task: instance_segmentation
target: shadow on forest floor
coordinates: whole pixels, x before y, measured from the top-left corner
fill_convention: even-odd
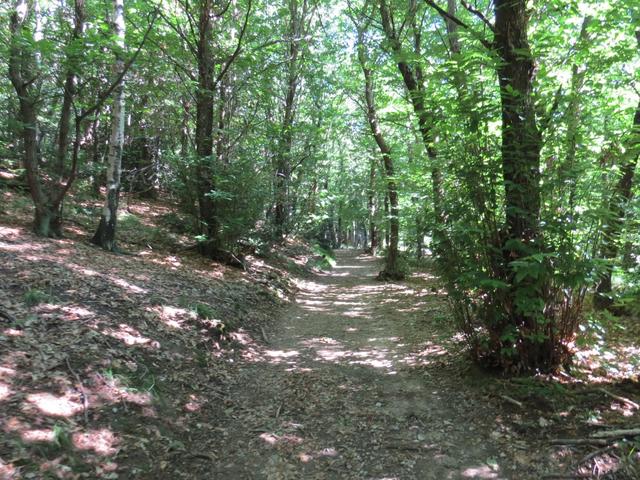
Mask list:
[[[125,247],[135,255],[112,255],[89,246],[83,217],[71,225],[67,240],[41,240],[28,233],[28,209],[11,204],[21,199],[3,195],[11,211],[23,214],[0,218],[0,387],[0,478],[268,478],[421,478],[539,478],[543,475],[618,471],[617,479],[632,471],[636,455],[627,447],[609,451],[595,444],[551,445],[554,438],[588,439],[594,431],[638,426],[638,384],[630,380],[637,374],[637,330],[630,329],[615,342],[598,339],[578,354],[576,376],[505,379],[493,377],[468,364],[461,341],[451,330],[447,303],[435,279],[427,273],[415,274],[405,283],[381,283],[374,280],[379,260],[350,251],[338,252],[338,265],[330,272],[298,277],[294,287],[282,268],[305,264],[305,256],[268,263],[255,258],[249,272],[231,271],[188,252],[177,238],[166,244],[159,218],[170,210],[163,206],[142,203],[129,208],[136,220],[122,231]],[[298,288],[297,303],[287,307],[287,298]]]

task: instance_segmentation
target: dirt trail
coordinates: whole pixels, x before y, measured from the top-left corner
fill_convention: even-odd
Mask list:
[[[510,460],[500,455],[495,411],[489,411],[442,369],[444,350],[435,339],[437,312],[442,303],[427,282],[387,284],[373,279],[380,267],[376,259],[350,251],[339,251],[335,270],[303,283],[296,304],[290,308],[275,332],[268,335],[269,343],[262,353],[239,363],[237,373],[227,393],[228,408],[218,457],[222,460],[211,473],[217,478],[278,479],[411,479],[512,478]],[[529,478],[523,471],[516,478]]]

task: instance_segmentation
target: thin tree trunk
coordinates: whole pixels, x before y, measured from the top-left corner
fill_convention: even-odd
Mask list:
[[[58,130],[55,173],[58,178],[58,182],[62,184],[65,174],[67,153],[70,143],[69,136],[71,123],[73,102],[76,95],[77,71],[79,59],[77,53],[67,59],[69,63],[66,74],[63,95],[63,99]],[[75,0],[74,11],[74,28],[71,42],[77,42],[82,36],[84,31],[85,11],[85,0]],[[79,50],[76,45],[71,50],[76,53]]]
[[[390,217],[389,200],[388,189],[385,189],[384,198],[383,203],[384,201],[384,210],[385,226],[384,245],[384,249],[389,248],[390,242]]]
[[[567,128],[566,145],[566,155],[558,170],[557,186],[560,191],[558,201],[560,205],[566,209],[569,217],[569,222],[573,221],[576,193],[578,182],[578,174],[575,170],[575,163],[580,136],[582,90],[584,86],[584,81],[587,70],[585,66],[582,70],[577,63],[572,66],[571,85],[569,100],[565,115]],[[593,21],[593,17],[585,17],[577,44],[585,47],[589,43],[588,28]],[[566,196],[567,204],[563,205],[561,193],[567,190],[567,184],[569,192]]]
[[[389,221],[389,243],[384,270],[379,275],[380,279],[398,280],[404,278],[404,274],[398,268],[399,220],[399,211],[397,187],[391,149],[384,137],[380,127],[376,107],[372,71],[368,65],[365,51],[364,38],[365,32],[363,28],[358,28],[358,58],[365,80],[364,91],[367,109],[366,116],[373,137],[377,145],[383,160],[390,214]]]
[[[422,141],[430,163],[432,186],[432,199],[434,215],[434,226],[433,230],[434,250],[440,259],[444,259],[446,255],[450,250],[445,230],[444,195],[442,183],[442,174],[439,167],[437,151],[434,145],[435,139],[433,132],[434,121],[425,104],[424,81],[424,76],[420,65],[412,65],[406,60],[408,56],[404,50],[390,9],[386,0],[380,0],[379,4],[383,30],[388,41],[409,96],[415,114],[418,120],[418,125]],[[417,5],[415,0],[410,0],[409,5],[408,18],[413,30],[414,51],[411,53],[414,58],[421,58],[421,34],[416,24],[415,19]]]
[[[121,166],[124,141],[125,115],[125,100],[124,79],[122,79],[114,90],[114,98],[112,112],[112,118],[111,135],[109,143],[107,179],[107,193],[99,225],[92,239],[93,243],[109,251],[117,251],[116,239],[117,215],[121,182]],[[114,16],[114,34],[116,38],[116,57],[114,65],[114,76],[118,77],[125,70],[125,64],[123,53],[125,46],[125,31],[124,0],[113,0]]]
[[[599,257],[612,262],[617,258],[619,249],[619,242],[624,226],[624,221],[626,214],[626,209],[633,195],[633,184],[640,151],[640,102],[635,112],[631,135],[626,143],[625,153],[621,170],[621,174],[610,198],[608,208],[610,216],[603,227],[602,235],[603,239]],[[608,266],[604,273],[600,277],[596,289],[596,294],[594,298],[594,306],[600,310],[609,308],[613,305],[612,286],[612,266]],[[638,31],[638,40],[640,45],[640,31]]]
[[[307,19],[308,1],[303,0],[302,5],[298,5],[298,0],[289,0],[289,11],[290,17],[289,22],[287,60],[286,87],[283,118],[276,160],[274,221],[276,239],[281,239],[287,234],[290,212],[289,186],[292,166],[291,161],[293,142],[293,128],[295,116],[295,107],[298,90],[301,51],[300,44],[304,32]]]
[[[376,163],[377,163],[373,157],[370,161],[370,173],[369,180],[368,203],[369,229],[369,246],[368,251],[371,255],[375,255],[378,245],[377,228],[375,218],[376,214],[375,193]]]

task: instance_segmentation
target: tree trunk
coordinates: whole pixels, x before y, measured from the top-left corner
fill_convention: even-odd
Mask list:
[[[274,187],[275,191],[274,224],[274,231],[276,239],[282,239],[286,234],[289,228],[290,205],[289,192],[289,186],[292,166],[291,161],[293,142],[293,128],[295,116],[295,107],[298,90],[301,51],[300,44],[305,28],[308,6],[307,0],[303,0],[301,7],[296,0],[289,0],[289,28],[287,41],[288,45],[286,65],[287,69],[286,78],[286,88],[283,119],[276,159],[276,167]]]
[[[215,160],[213,156],[214,93],[215,89],[214,70],[214,54],[212,50],[212,23],[213,7],[212,0],[200,0],[199,7],[198,39],[197,48],[198,78],[198,86],[196,94],[196,126],[195,139],[197,159],[197,173],[198,201],[201,239],[198,246],[200,253],[213,258],[217,256],[221,248],[219,225],[216,202],[214,197],[215,189],[214,177],[215,173]]]
[[[420,64],[412,65],[406,60],[409,56],[404,50],[389,6],[385,0],[379,2],[383,30],[393,53],[405,86],[408,92],[413,109],[418,121],[418,125],[422,141],[430,163],[432,186],[432,199],[434,214],[434,221],[433,234],[434,250],[440,260],[444,259],[447,253],[451,251],[445,230],[444,196],[442,182],[442,174],[439,167],[437,151],[434,146],[435,138],[433,132],[434,121],[425,104],[424,77]],[[421,33],[415,21],[417,5],[415,0],[410,0],[407,19],[413,30],[413,36],[414,50],[411,55],[414,58],[421,58]]]
[[[600,252],[600,257],[612,262],[617,258],[619,249],[619,242],[624,226],[624,221],[627,207],[632,197],[635,172],[640,154],[640,101],[635,112],[631,135],[625,145],[625,152],[620,176],[610,199],[608,208],[610,215],[602,229],[602,244]],[[599,279],[596,289],[596,294],[594,298],[594,305],[597,309],[602,310],[611,307],[613,303],[612,288],[612,266],[608,266]],[[640,30],[637,34],[640,46]]]
[[[39,19],[32,19],[38,9],[38,3],[25,0],[18,0],[10,18],[9,77],[18,98],[19,107],[18,116],[21,125],[20,132],[23,143],[23,161],[30,193],[35,207],[33,229],[36,235],[47,237],[57,237],[62,236],[60,204],[53,201],[41,182],[41,175],[39,169],[38,125],[37,117],[38,113],[37,106],[39,99],[39,89],[38,85],[39,69],[38,53],[33,49],[33,43],[24,39],[32,29],[32,23],[37,23]]]
[[[373,157],[370,162],[370,176],[369,181],[368,204],[369,228],[369,244],[368,253],[375,256],[378,246],[377,230],[375,218],[376,214],[375,193],[376,162]]]
[[[75,53],[67,58],[68,64],[63,93],[63,100],[58,129],[55,172],[59,184],[61,185],[66,175],[66,163],[67,153],[70,143],[69,139],[70,135],[73,103],[76,95],[77,71],[79,61],[78,54]],[[85,0],[75,0],[74,17],[74,29],[72,35],[72,43],[77,42],[82,36],[84,31],[85,5]],[[73,52],[78,52],[77,45],[70,50]]]
[[[388,189],[385,189],[384,197],[383,201],[385,224],[384,248],[389,248],[390,242],[390,221],[389,200]]]
[[[379,274],[378,278],[386,280],[399,280],[405,277],[398,267],[399,218],[398,195],[391,149],[384,137],[380,127],[376,107],[372,71],[368,64],[366,56],[364,41],[365,31],[359,26],[357,47],[359,62],[365,79],[364,91],[367,110],[367,120],[373,137],[383,158],[385,177],[389,202],[389,242],[384,270]]]
[[[125,102],[124,79],[121,79],[114,91],[114,98],[112,112],[112,118],[111,135],[109,143],[107,179],[107,193],[99,225],[92,239],[93,243],[109,251],[117,251],[116,240],[117,214],[118,210],[121,175],[121,166],[124,141],[125,115]],[[123,54],[125,46],[125,31],[124,0],[113,0],[114,14],[114,32],[117,47],[114,68],[114,76],[118,77],[124,71],[125,65]]]
[[[518,280],[511,265],[513,261],[544,251],[539,223],[541,201],[540,178],[540,162],[541,136],[536,121],[532,92],[534,76],[536,70],[527,39],[528,17],[525,0],[495,0],[495,26],[494,47],[502,61],[497,68],[500,88],[502,120],[502,146],[501,151],[505,201],[506,221],[503,245],[505,280],[512,285],[506,299],[506,318],[495,321],[494,351],[499,353],[503,366],[515,364],[518,369],[529,371],[537,369],[548,370],[555,367],[561,359],[555,355],[556,345],[552,337],[553,326],[544,318],[542,292],[545,288],[544,273],[537,278],[529,276]]]
[[[587,70],[586,66],[582,68],[576,63],[572,67],[571,82],[569,100],[565,115],[567,132],[566,139],[566,151],[564,160],[558,168],[558,177],[556,181],[558,190],[557,195],[557,201],[561,207],[568,215],[568,222],[573,222],[576,192],[578,183],[579,172],[576,171],[576,158],[578,147],[581,141],[580,134],[582,113],[581,108],[582,96],[585,77]],[[593,21],[593,17],[585,17],[576,47],[587,48],[589,43],[588,28]],[[561,200],[566,199],[566,204]]]

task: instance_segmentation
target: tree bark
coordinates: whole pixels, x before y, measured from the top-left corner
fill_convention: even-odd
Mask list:
[[[532,92],[536,66],[531,53],[527,37],[528,17],[525,0],[496,0],[495,5],[495,47],[502,61],[497,70],[500,88],[502,119],[502,166],[504,183],[508,240],[515,240],[522,244],[522,251],[514,252],[517,258],[529,252],[539,250],[540,235],[539,222],[541,197],[540,192],[540,160],[541,138],[536,121]]]
[[[199,5],[197,53],[198,73],[198,86],[196,94],[196,126],[195,139],[197,159],[197,171],[198,201],[201,231],[202,238],[198,245],[200,253],[206,256],[215,257],[221,248],[220,241],[220,229],[215,198],[215,184],[214,180],[215,170],[213,153],[214,141],[213,137],[215,80],[214,75],[214,56],[212,46],[212,30],[213,0],[200,0]]]
[[[529,371],[537,369],[546,370],[554,368],[561,359],[555,353],[559,345],[554,344],[551,320],[544,319],[542,293],[546,285],[544,275],[537,278],[528,277],[518,280],[512,267],[514,261],[544,251],[539,222],[541,202],[540,177],[540,152],[542,144],[541,135],[537,125],[532,92],[536,66],[530,50],[527,35],[529,13],[526,8],[527,0],[495,0],[495,24],[494,47],[502,61],[497,68],[500,89],[502,120],[502,143],[501,152],[506,218],[503,246],[505,280],[512,285],[506,299],[506,318],[494,322],[494,351],[499,352],[502,364],[506,366],[515,362],[518,369]]]
[[[76,95],[77,72],[79,57],[78,52],[78,46],[73,44],[81,39],[84,33],[85,17],[85,0],[75,0],[74,9],[74,28],[72,33],[71,50],[73,53],[68,55],[68,65],[65,77],[63,96],[63,100],[58,129],[58,134],[56,156],[56,164],[55,173],[58,178],[58,181],[61,185],[66,175],[66,160],[70,142],[69,138],[70,136],[73,103]]]
[[[112,118],[111,135],[109,143],[107,179],[107,193],[99,225],[92,239],[93,243],[109,251],[117,251],[116,238],[117,216],[121,183],[121,168],[124,139],[125,117],[125,84],[123,78],[114,90],[114,98],[112,110]],[[116,39],[116,52],[114,66],[114,76],[119,77],[125,69],[125,63],[123,55],[125,44],[125,23],[124,0],[113,0],[114,16],[114,35]]]

